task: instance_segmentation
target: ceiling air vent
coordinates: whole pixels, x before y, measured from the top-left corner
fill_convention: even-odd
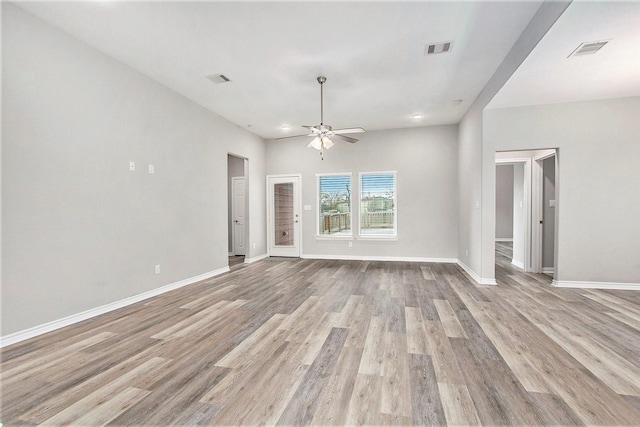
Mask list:
[[[219,83],[224,83],[232,81],[229,78],[222,74],[212,74],[205,77],[214,83],[218,84]]]
[[[598,52],[603,47],[608,43],[608,40],[604,41],[585,42],[579,45],[568,57],[587,55],[594,54]]]
[[[446,53],[450,51],[452,47],[453,42],[452,41],[448,41],[446,42],[442,42],[430,44],[425,47],[425,51],[424,54],[427,55],[437,54],[442,53]]]

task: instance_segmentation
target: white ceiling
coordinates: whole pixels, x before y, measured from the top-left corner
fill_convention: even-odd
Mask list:
[[[299,133],[297,125],[314,125],[320,122],[318,75],[325,75],[325,122],[336,128],[359,126],[371,130],[457,123],[487,82],[540,6],[541,1],[464,2],[460,1],[382,2],[146,2],[110,1],[50,2],[18,2],[18,6],[78,38],[235,123],[265,138],[275,138]],[[548,35],[493,102],[501,106],[563,101],[558,92],[567,96],[593,80],[586,75],[575,79],[579,65],[567,65],[554,56],[565,58],[580,42],[613,37],[616,42],[606,46],[594,59],[606,53],[605,49],[638,49],[638,3],[626,3],[612,7],[589,2],[585,5],[571,5]],[[425,57],[425,44],[453,40],[451,53]],[[204,76],[221,73],[232,79],[230,83],[214,84]],[[621,91],[638,90],[638,81],[627,76]],[[629,72],[639,75],[637,53]],[[410,119],[417,111],[425,115],[421,120]],[[288,133],[279,128],[285,123],[294,128]],[[556,70],[565,66],[560,81]],[[453,105],[455,98],[464,100],[460,105]],[[618,55],[614,66],[622,66]],[[603,74],[606,68],[601,65],[598,71]],[[593,59],[577,58],[584,63]],[[627,40],[622,48],[618,40]]]
[[[614,2],[574,1],[567,9],[491,102],[488,107],[495,108],[580,101],[632,96],[640,96],[640,1]],[[582,42],[609,41],[600,51],[592,55],[568,57]]]

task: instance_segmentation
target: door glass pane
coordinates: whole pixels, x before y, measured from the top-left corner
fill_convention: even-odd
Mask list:
[[[294,239],[293,233],[294,233],[293,183],[279,183],[274,185],[274,230],[275,234],[274,238],[275,246],[289,246],[293,245]]]

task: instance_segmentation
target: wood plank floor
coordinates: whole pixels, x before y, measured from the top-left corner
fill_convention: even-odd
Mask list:
[[[229,262],[229,266],[231,270],[234,270],[240,267],[244,266],[245,256],[229,256],[228,258]]]
[[[276,259],[267,259],[108,314],[2,349],[2,409],[0,421],[5,425],[335,425],[356,424],[379,425],[640,425],[640,293],[629,291],[555,289],[545,275],[524,274],[512,268],[503,247],[497,254],[497,286],[478,286],[454,264]]]

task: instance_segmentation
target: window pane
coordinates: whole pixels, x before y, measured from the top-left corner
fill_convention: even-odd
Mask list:
[[[332,175],[330,176],[319,176],[319,225],[318,229],[320,235],[351,235],[351,175]]]
[[[395,173],[373,173],[369,174],[362,174],[360,181],[360,234],[368,236],[383,235],[396,235],[396,216],[395,195],[396,191],[395,182]]]

